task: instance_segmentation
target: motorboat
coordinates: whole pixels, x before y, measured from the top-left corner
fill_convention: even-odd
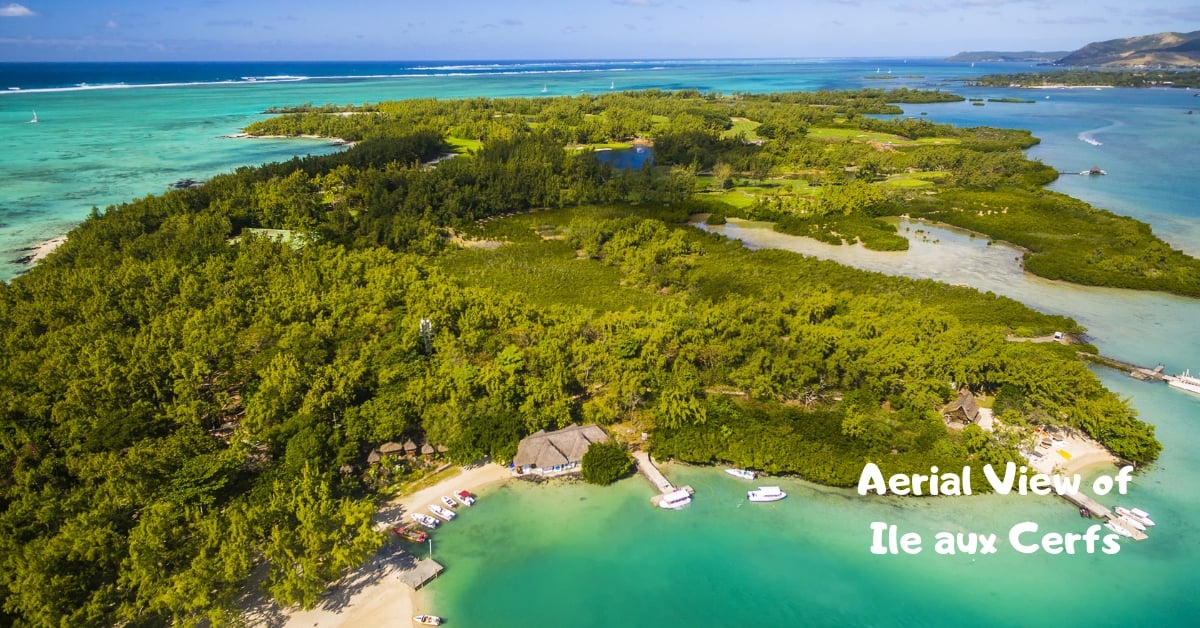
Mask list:
[[[660,508],[675,510],[681,509],[689,505],[692,500],[692,494],[685,489],[681,489],[662,495],[658,504]]]
[[[469,491],[463,490],[455,494],[459,502],[464,505],[469,506],[473,505],[476,499],[471,495]]]
[[[392,527],[392,531],[396,536],[415,543],[425,542],[429,538],[426,532],[418,530],[405,526]]]
[[[1142,532],[1146,531],[1146,526],[1130,516],[1125,515],[1121,515],[1117,518],[1121,523],[1129,527]]]
[[[455,518],[456,514],[454,511],[435,504],[431,504],[428,509],[438,517],[446,521],[449,521]]]
[[[1104,523],[1105,527],[1111,531],[1123,537],[1132,538],[1132,533],[1128,530],[1121,526],[1116,525],[1112,521],[1108,521]]]
[[[754,490],[748,491],[747,495],[750,502],[771,502],[780,500],[785,498],[788,495],[777,486],[764,486]]]
[[[742,479],[753,480],[757,477],[755,473],[751,471],[742,469],[731,468],[729,469],[725,469],[725,473]]]
[[[420,513],[411,513],[410,517],[419,524],[430,529],[434,529],[441,523],[433,517]]]
[[[442,624],[442,618],[435,615],[422,614],[413,616],[413,621],[419,624],[436,626]]]
[[[1129,510],[1133,514],[1144,519],[1149,520],[1150,516],[1148,512],[1138,508],[1133,508]]]
[[[442,496],[441,499],[442,503],[446,505],[447,507],[452,509],[457,507],[459,505],[452,497],[448,496]]]
[[[1137,512],[1141,512],[1145,515],[1145,511],[1140,511],[1136,509],[1131,510],[1117,505],[1113,510],[1123,517],[1127,517],[1143,525],[1143,526],[1152,527],[1156,525],[1154,521],[1147,516],[1138,515]]]

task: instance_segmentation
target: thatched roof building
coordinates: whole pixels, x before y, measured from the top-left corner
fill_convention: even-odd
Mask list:
[[[960,391],[956,400],[944,408],[942,414],[947,421],[952,420],[956,420],[966,424],[977,422],[980,413],[980,409],[973,394],[969,390],[964,388]]]
[[[603,429],[595,424],[570,426],[554,432],[539,431],[520,441],[513,463],[520,473],[537,473],[546,475],[574,471],[579,465],[583,456],[592,443],[608,441],[608,436]]]
[[[379,449],[380,453],[384,455],[399,455],[403,453],[404,447],[400,443],[394,442],[387,442],[380,446]]]

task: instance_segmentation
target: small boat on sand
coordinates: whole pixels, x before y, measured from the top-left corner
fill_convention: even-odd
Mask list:
[[[731,468],[729,469],[725,469],[725,473],[742,479],[753,480],[757,477],[755,473],[751,471],[742,469]]]
[[[425,542],[428,538],[428,533],[405,526],[400,526],[398,527],[393,527],[392,531],[396,536],[415,543]]]
[[[434,615],[422,614],[413,617],[413,621],[419,624],[436,626],[442,624],[442,619],[438,616]]]
[[[469,506],[473,505],[476,499],[471,495],[469,491],[463,490],[456,493],[456,496],[459,502],[464,505]]]
[[[410,517],[419,524],[430,529],[434,529],[441,523],[433,517],[420,513],[411,513]]]
[[[452,497],[446,496],[442,496],[441,501],[449,508],[457,508],[458,504]]]
[[[777,486],[760,487],[756,490],[748,491],[747,495],[750,502],[771,502],[780,500],[785,498],[788,495]]]
[[[428,509],[438,517],[446,521],[449,521],[455,518],[456,514],[454,511],[435,504],[431,504]]]

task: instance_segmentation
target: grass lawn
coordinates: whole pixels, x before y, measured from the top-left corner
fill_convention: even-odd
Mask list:
[[[722,138],[727,139],[736,138],[739,134],[743,134],[746,140],[753,140],[760,139],[755,131],[761,124],[760,122],[738,117],[732,118],[733,126],[722,133]]]
[[[467,139],[450,136],[446,138],[446,142],[452,147],[455,153],[463,154],[476,151],[482,148],[483,142],[479,140]]]
[[[890,143],[897,146],[937,145],[960,144],[960,140],[956,138],[920,138],[916,140],[911,140],[898,135],[847,128],[822,128],[810,128],[807,135],[810,138],[829,141],[842,141],[875,142],[883,144]]]

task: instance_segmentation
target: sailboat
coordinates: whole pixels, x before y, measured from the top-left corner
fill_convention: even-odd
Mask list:
[[[615,88],[615,81],[611,81],[613,82],[610,82],[610,90],[616,89]]]
[[[543,89],[542,87],[541,93],[546,93],[548,92],[548,88],[547,84],[544,84]]]
[[[39,122],[37,116],[36,111],[32,111],[33,115],[32,119],[27,122],[31,124],[37,123]]]

